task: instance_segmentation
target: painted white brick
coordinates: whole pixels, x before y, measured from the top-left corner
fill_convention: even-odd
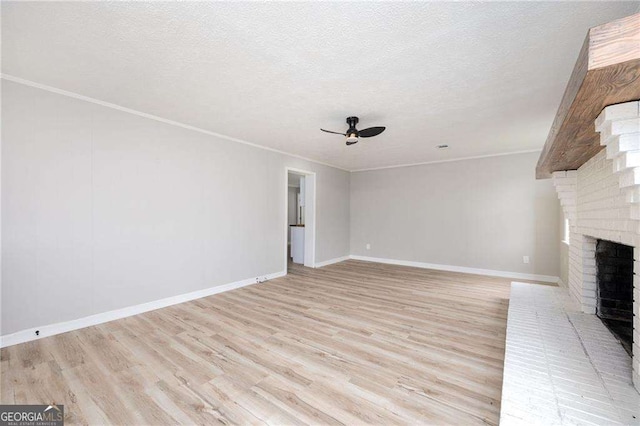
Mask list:
[[[600,132],[600,139],[601,145],[606,145],[609,143],[618,135],[630,133],[636,133],[640,132],[640,117],[638,118],[634,118],[616,121],[605,121],[599,130]]]
[[[601,127],[605,124],[605,121],[621,120],[638,117],[640,116],[640,101],[633,101],[606,107],[595,120],[595,126],[597,131],[600,131]]]
[[[508,315],[500,425],[537,425],[637,424],[640,416],[640,396],[633,387],[633,383],[638,381],[632,370],[632,360],[607,328],[594,316],[579,312],[572,301],[561,288],[513,282]]]
[[[640,167],[640,151],[628,151],[623,153],[618,158],[622,160],[623,166],[624,168],[635,167]]]
[[[634,340],[633,353],[638,355],[634,357],[632,375],[636,388],[640,389],[638,375],[640,371],[640,348],[637,344],[640,340],[640,255],[640,101],[634,101],[605,108],[597,119],[595,125],[600,134],[601,143],[607,147],[576,170],[553,173],[553,179],[563,211],[570,222],[569,277],[567,285],[569,293],[585,313],[594,314],[597,306],[596,286],[595,247],[597,239],[605,239],[638,248],[635,252],[634,270],[636,274],[634,278]]]
[[[606,142],[606,156],[608,159],[612,159],[624,152],[640,150],[640,133],[629,133],[625,134],[611,136]]]
[[[567,192],[566,196],[570,197],[571,196],[575,197],[575,191],[576,187],[575,184],[571,184],[570,182],[563,182],[561,181],[556,184],[555,185],[557,192],[562,193]]]

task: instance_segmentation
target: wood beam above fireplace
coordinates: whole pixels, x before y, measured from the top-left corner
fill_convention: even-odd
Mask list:
[[[594,121],[604,107],[611,105],[640,99],[640,12],[590,29],[585,40],[537,165],[536,174],[537,179],[549,178],[554,171],[573,170],[578,168],[603,148],[599,142],[599,135],[595,132]]]

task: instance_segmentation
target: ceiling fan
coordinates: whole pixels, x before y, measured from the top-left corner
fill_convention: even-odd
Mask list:
[[[358,142],[359,138],[362,137],[363,138],[376,136],[383,132],[387,127],[372,127],[361,130],[356,130],[356,125],[359,121],[359,117],[349,117],[345,120],[349,127],[346,133],[337,132],[321,129],[320,130],[328,133],[337,134],[341,135],[346,136],[346,145],[352,145]]]

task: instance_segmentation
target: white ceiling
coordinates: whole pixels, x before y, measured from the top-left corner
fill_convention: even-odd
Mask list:
[[[58,3],[2,2],[2,72],[7,74],[68,91],[351,170],[538,149],[542,147],[588,28],[636,12],[639,2],[532,2],[384,3],[274,2],[150,3],[126,2]],[[387,125],[387,132],[347,148],[341,136],[320,133],[319,127],[346,131],[345,118],[351,114],[361,117],[360,128]],[[449,150],[435,150],[436,144],[450,144]]]

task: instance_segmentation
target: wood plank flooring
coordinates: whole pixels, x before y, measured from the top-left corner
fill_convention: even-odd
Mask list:
[[[497,424],[499,419],[506,323],[510,280],[371,263],[351,260],[319,269],[292,267],[286,277],[112,322],[3,349],[1,353],[1,403],[64,403],[67,424],[348,424]]]

